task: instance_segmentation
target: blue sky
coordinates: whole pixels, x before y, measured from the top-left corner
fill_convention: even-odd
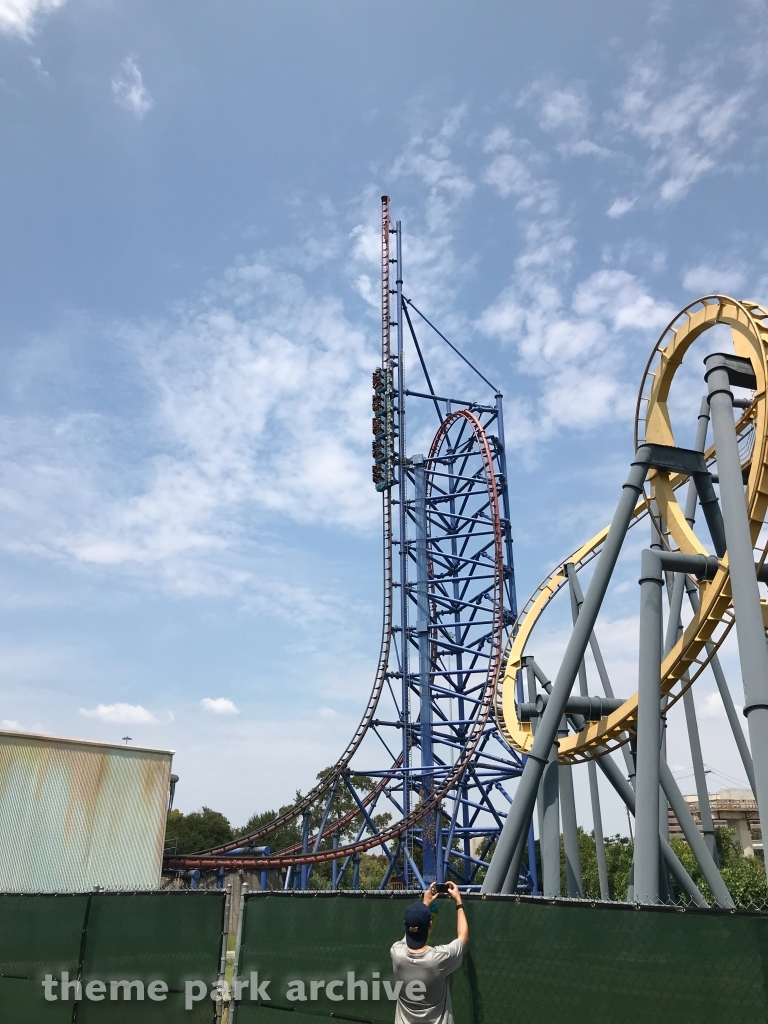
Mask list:
[[[610,515],[631,454],[634,403],[643,365],[658,334],[679,307],[710,290],[768,302],[768,247],[764,234],[768,7],[757,0],[731,3],[537,4],[323,0],[164,4],[117,0],[0,0],[0,315],[4,368],[0,383],[0,719],[13,727],[175,748],[179,807],[216,806],[240,823],[253,812],[285,802],[337,756],[364,705],[378,648],[380,586],[378,504],[369,480],[369,385],[378,345],[378,196],[387,191],[404,226],[407,292],[505,392],[519,598]],[[636,592],[618,587],[603,628],[621,672],[635,626]],[[741,774],[703,680],[699,698],[709,761],[727,774]],[[437,385],[472,389],[458,363],[428,344]],[[413,431],[413,446],[429,442],[426,423]]]

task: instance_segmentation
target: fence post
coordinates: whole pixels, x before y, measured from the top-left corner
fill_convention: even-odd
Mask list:
[[[222,1018],[225,999],[225,991],[226,957],[228,944],[229,926],[230,907],[232,891],[231,882],[226,887],[225,904],[224,908],[220,963],[219,968],[218,986],[219,996],[216,1005],[216,1024],[220,1024]]]
[[[248,886],[245,882],[241,884],[241,893],[239,902],[235,953],[232,978],[232,996],[230,1002],[230,1011],[228,1017],[228,1024],[235,1024],[239,1000],[237,997],[237,982],[239,970],[242,939],[242,934],[244,915],[245,898],[247,894]]]

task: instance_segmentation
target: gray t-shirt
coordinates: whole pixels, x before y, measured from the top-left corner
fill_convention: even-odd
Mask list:
[[[457,938],[449,944],[432,947],[420,953],[415,953],[408,948],[405,939],[395,942],[390,950],[395,980],[402,982],[396,1005],[395,1024],[454,1024],[448,980],[448,976],[461,966],[464,950],[463,942]],[[406,985],[412,981],[422,981],[426,986],[423,999],[417,1000],[408,999],[405,994]]]

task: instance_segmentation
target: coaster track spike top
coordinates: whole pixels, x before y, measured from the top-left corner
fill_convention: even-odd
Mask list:
[[[408,887],[450,878],[469,886],[488,864],[487,855],[500,833],[511,799],[506,786],[522,772],[523,759],[500,737],[495,718],[494,693],[507,631],[517,616],[501,394],[493,387],[492,397],[465,401],[436,395],[414,324],[417,318],[457,353],[483,382],[481,393],[488,391],[489,383],[403,294],[401,227],[391,222],[388,197],[382,197],[382,285],[381,362],[373,377],[373,482],[382,499],[383,547],[383,622],[378,666],[363,716],[343,754],[312,790],[264,826],[229,843],[197,853],[165,856],[167,872],[277,869],[285,888],[308,888],[315,864],[332,863],[334,887],[358,887],[360,854],[380,847],[389,863],[381,886],[394,883]],[[439,424],[427,455],[406,454],[406,407],[420,428],[436,412]],[[270,841],[290,825],[301,826],[301,840],[281,849],[270,849]],[[405,354],[414,359],[422,391],[405,389]]]

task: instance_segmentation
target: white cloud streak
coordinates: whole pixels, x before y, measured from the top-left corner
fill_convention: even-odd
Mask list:
[[[227,698],[222,697],[218,698],[204,698],[200,701],[200,705],[203,710],[217,715],[234,715],[239,714],[239,710],[236,706],[233,701]]]
[[[99,720],[106,723],[117,724],[142,724],[153,725],[158,724],[159,720],[156,716],[141,705],[133,705],[125,703],[116,703],[114,704],[100,704],[94,709],[80,708],[80,712],[83,716]]]
[[[141,120],[153,106],[153,98],[144,84],[142,75],[134,55],[129,55],[123,60],[120,73],[112,79],[112,89],[115,102],[124,109],[129,111]]]

